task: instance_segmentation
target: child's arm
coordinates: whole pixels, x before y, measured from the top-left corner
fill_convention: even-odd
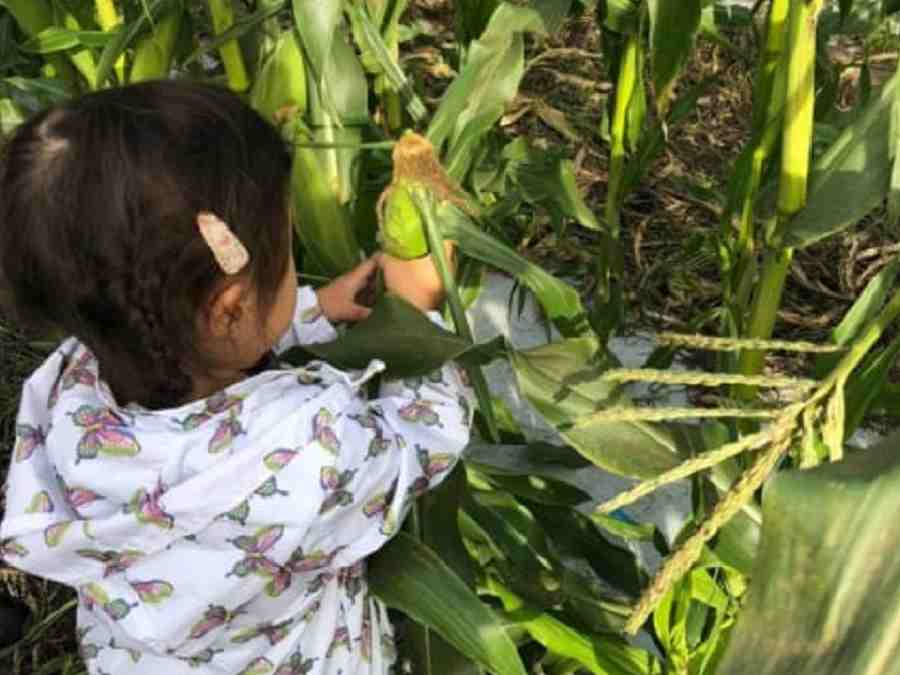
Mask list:
[[[366,403],[355,398],[352,409],[345,411],[320,410],[320,418],[335,420],[334,429],[320,429],[322,438],[332,439],[336,446],[335,466],[323,469],[320,518],[311,529],[304,546],[306,550],[322,550],[334,552],[333,566],[340,568],[351,565],[373,553],[397,532],[415,498],[438,485],[450,473],[469,441],[474,399],[463,370],[455,364],[450,363],[427,376],[388,382],[382,385],[378,399]],[[379,261],[387,288],[427,313],[434,323],[442,323],[440,315],[433,311],[443,300],[443,287],[430,257],[409,261],[382,256]]]
[[[280,339],[274,348],[275,353],[281,353],[295,346],[332,341],[338,337],[332,323],[347,321],[358,321],[368,317],[370,310],[356,302],[355,297],[368,283],[377,266],[377,258],[369,258],[352,270],[316,291],[311,286],[305,286],[298,289],[294,318],[289,329]]]
[[[382,385],[379,398],[368,402],[356,399],[351,407],[340,412],[322,408],[314,423],[320,443],[331,442],[336,453],[333,465],[323,467],[320,483],[319,516],[312,525],[303,543],[303,550],[328,552],[332,556],[333,569],[350,566],[377,551],[397,532],[415,498],[436,487],[449,475],[469,442],[474,398],[462,370],[455,364],[448,364],[428,376],[389,382]]]

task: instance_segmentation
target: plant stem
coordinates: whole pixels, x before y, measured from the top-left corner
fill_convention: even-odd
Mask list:
[[[465,339],[471,343],[475,342],[456,283],[455,278],[445,255],[443,235],[433,215],[434,198],[419,188],[411,188],[411,196],[422,217],[432,257],[445,289],[449,307],[457,332]],[[480,366],[466,366],[477,398],[479,407],[484,417],[491,440],[496,443],[501,442],[489,389]]]
[[[784,105],[781,169],[778,197],[778,216],[775,229],[770,242],[772,249],[764,264],[760,284],[757,289],[746,335],[751,338],[768,338],[772,334],[787,274],[793,255],[793,249],[781,245],[781,236],[786,224],[806,205],[807,187],[813,131],[813,120],[815,97],[814,83],[817,18],[824,0],[794,0],[791,6],[786,63],[786,89]],[[739,364],[739,373],[746,375],[755,375],[761,372],[764,358],[760,352],[743,352]],[[741,388],[736,391],[740,398],[749,399],[755,394],[755,388]]]
[[[639,43],[640,37],[636,35],[629,35],[626,40],[621,60],[616,89],[615,108],[610,132],[611,140],[608,186],[605,208],[605,214],[610,236],[615,240],[619,238],[621,223],[620,212],[626,153],[627,115],[637,85],[638,77]]]
[[[793,248],[787,247],[777,251],[772,251],[767,257],[764,263],[760,282],[756,290],[756,297],[746,335],[751,338],[766,339],[772,335],[781,301],[785,281],[793,255]],[[757,375],[762,372],[764,360],[764,352],[755,350],[746,350],[741,353],[739,361],[739,373],[745,376]],[[735,388],[739,399],[748,400],[752,398],[757,389],[755,386],[739,385]]]
[[[238,40],[231,40],[222,45],[219,49],[229,86],[234,91],[240,93],[246,91],[249,86],[249,80],[243,56]],[[209,8],[215,34],[220,35],[232,27],[234,23],[234,11],[230,0],[208,0]]]

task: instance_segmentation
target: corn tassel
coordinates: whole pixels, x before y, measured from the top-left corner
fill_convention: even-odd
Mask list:
[[[184,15],[183,5],[179,3],[153,27],[151,33],[145,36],[138,42],[129,76],[132,83],[168,77],[178,36],[181,28]]]
[[[249,86],[249,80],[243,56],[238,40],[230,40],[222,45],[218,50],[224,66],[229,87],[236,92],[241,93],[247,90]],[[234,25],[234,11],[230,0],[208,0],[209,7],[215,35],[222,35]]]
[[[104,32],[113,32],[117,30],[121,22],[121,18],[115,6],[114,0],[95,0],[95,4],[98,24]],[[125,57],[123,53],[116,62],[114,68],[119,82],[124,84],[125,78]]]
[[[787,274],[793,255],[793,248],[781,246],[781,233],[786,223],[805,206],[813,130],[813,118],[815,98],[814,77],[815,68],[817,19],[823,5],[823,0],[794,0],[791,7],[788,41],[788,50],[785,55],[787,71],[782,144],[782,160],[778,199],[778,219],[772,242],[773,249],[766,258],[751,314],[748,337],[767,339],[772,334]],[[755,375],[763,370],[763,353],[758,351],[742,352],[739,363],[739,372],[745,375]],[[739,388],[737,394],[743,398],[753,397],[754,388]]]

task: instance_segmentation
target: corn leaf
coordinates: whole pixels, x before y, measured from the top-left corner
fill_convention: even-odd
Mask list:
[[[40,54],[47,54],[79,48],[102,48],[109,42],[112,36],[104,31],[88,31],[72,30],[56,26],[52,26],[43,30],[21,46],[24,51]]]
[[[369,587],[386,605],[402,610],[420,623],[432,628],[458,650],[496,675],[527,675],[515,647],[498,618],[434,552],[402,531],[392,542],[370,559],[368,574]]]
[[[120,25],[113,34],[113,37],[103,50],[97,65],[96,83],[98,87],[104,86],[112,75],[114,66],[119,59],[138,37],[151,29],[154,24],[163,16],[176,9],[180,4],[180,0],[147,0],[145,11],[140,13],[132,22]]]
[[[437,208],[437,221],[445,237],[454,240],[466,255],[499,269],[515,277],[534,294],[547,316],[564,336],[571,337],[588,334],[590,330],[585,312],[577,292],[565,283],[522,257],[512,249],[474,225],[468,216],[452,204],[446,202]]]
[[[601,379],[603,372],[614,365],[612,357],[608,356],[595,338],[580,338],[566,340],[529,350],[511,352],[511,361],[521,391],[548,423],[556,427],[566,441],[593,464],[618,475],[640,478],[652,477],[675,466],[679,456],[677,440],[664,426],[639,422],[594,422],[573,427],[572,423],[610,405],[628,403],[626,399],[616,386]]]
[[[896,513],[900,506],[900,435],[894,434],[871,449],[850,454],[844,461],[809,470],[780,472],[765,490],[763,535],[746,600],[719,672],[735,675],[817,675],[823,673],[900,675],[900,632],[895,628],[900,611],[900,558],[895,554],[900,542]]]
[[[454,15],[457,39],[464,48],[472,41],[480,37],[490,21],[490,17],[500,4],[500,0],[457,0],[454,4],[456,10]]]
[[[407,108],[412,119],[417,124],[423,122],[428,112],[424,104],[414,90],[411,83],[401,68],[366,9],[360,4],[352,4],[348,10],[354,27],[354,36],[362,48],[364,63],[367,56],[377,65],[379,73],[385,77],[393,90],[398,92],[407,100]]]
[[[184,6],[180,3],[176,3],[170,12],[164,15],[138,42],[135,48],[133,62],[129,74],[129,82],[133,83],[166,77],[170,74],[173,60],[178,40],[185,18]]]
[[[650,653],[628,645],[623,640],[616,638],[598,638],[586,635],[547,612],[543,612],[527,605],[511,591],[498,582],[491,582],[488,589],[500,598],[507,612],[507,619],[525,630],[537,641],[552,652],[575,660],[595,675],[655,675],[661,672],[658,662]]]
[[[303,56],[295,30],[284,30],[275,40],[271,52],[265,60],[256,77],[249,98],[251,105],[272,123],[288,107],[296,114],[304,114],[307,104],[306,73]]]
[[[892,170],[895,145],[891,140],[893,110],[898,78],[896,74],[870,102],[857,120],[845,129],[834,143],[816,162],[812,172],[806,206],[785,226],[784,245],[804,247],[830,236],[856,223],[881,203],[887,194]]]
[[[473,150],[487,131],[492,129],[516,94],[524,71],[524,51],[523,32],[546,33],[543,17],[536,10],[502,3],[492,16],[490,22],[481,37],[470,45],[467,61],[459,75],[449,87],[433,117],[427,135],[436,149],[448,144],[444,164],[451,176],[458,180],[463,179],[471,164]]]
[[[475,585],[475,574],[474,563],[464,544],[458,522],[462,499],[468,490],[464,465],[460,462],[438,488],[423,495],[417,503],[422,542],[429,547],[472,589]],[[478,675],[484,671],[473,661],[449,644],[437,633],[426,626],[412,625],[410,633],[410,645],[416,667],[415,672],[454,675]]]
[[[657,112],[661,118],[665,117],[669,107],[670,96],[692,50],[696,36],[700,26],[702,0],[648,0],[650,27],[651,61]]]
[[[412,377],[428,374],[448,361],[457,358],[471,347],[470,343],[454,334],[436,325],[415,308],[396,296],[385,295],[376,304],[369,318],[356,324],[334,342],[312,344],[290,350],[284,357],[290,362],[297,363],[309,358],[303,354],[309,354],[345,369],[362,369],[374,359],[380,359],[386,364],[388,377]]]
[[[600,226],[595,216],[585,203],[579,192],[575,181],[574,166],[572,162],[555,153],[530,147],[524,138],[519,138],[505,147],[501,156],[508,162],[507,175],[520,190],[523,198],[530,203],[547,208],[559,226],[564,218],[570,218],[588,229],[599,230]]]
[[[262,24],[276,16],[287,4],[288,0],[271,0],[252,13],[236,18],[232,26],[220,34],[212,36],[190,54],[185,60],[183,65],[188,65],[196,61],[203,55],[217,50],[225,44],[232,41],[238,40],[255,30]]]

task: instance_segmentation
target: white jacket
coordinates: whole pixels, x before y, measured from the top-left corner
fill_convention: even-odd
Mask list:
[[[427,377],[381,384],[379,398],[366,401],[364,383],[384,367],[376,361],[363,373],[342,372],[318,361],[299,369],[265,371],[211,397],[173,409],[149,411],[134,405],[119,407],[101,379],[91,353],[75,339],[66,340],[34,374],[24,387],[16,429],[17,437],[8,479],[5,517],[0,528],[0,552],[8,564],[79,590],[78,627],[83,656],[92,675],[354,675],[386,673],[393,660],[392,632],[383,606],[367,593],[364,560],[396,533],[415,495],[437,485],[458,459],[469,438],[471,395],[454,364]],[[294,322],[278,349],[333,339],[334,329],[314,311],[315,293],[302,288]]]

